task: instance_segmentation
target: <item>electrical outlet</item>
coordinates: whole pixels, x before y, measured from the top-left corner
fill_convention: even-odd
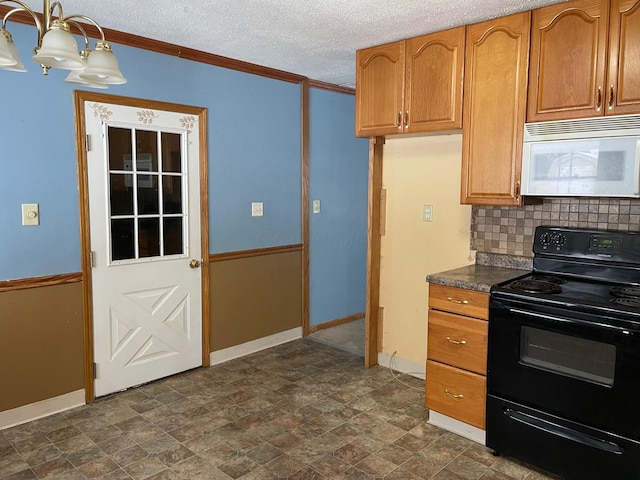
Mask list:
[[[426,222],[432,222],[433,218],[432,213],[432,205],[423,205],[423,221]]]
[[[254,202],[251,204],[252,208],[252,217],[262,217],[263,215],[263,202]]]
[[[312,206],[313,215],[314,214],[319,214],[321,211],[321,204],[320,200],[314,200]]]
[[[39,204],[22,204],[22,226],[36,226],[40,224],[39,219]]]

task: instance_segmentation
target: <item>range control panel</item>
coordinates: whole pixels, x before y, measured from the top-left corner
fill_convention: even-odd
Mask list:
[[[558,258],[574,258],[612,260],[640,265],[640,232],[611,231],[542,226],[538,226],[535,231],[533,245],[533,250],[536,255],[552,256]],[[640,283],[639,279],[633,283]]]
[[[622,250],[623,241],[620,237],[604,235],[592,235],[590,242],[589,250],[594,253],[607,254],[616,254],[621,252]]]
[[[534,270],[541,272],[549,272],[611,282],[640,285],[640,232],[613,231],[543,226],[538,226],[535,231],[533,242],[534,259],[533,260]]]

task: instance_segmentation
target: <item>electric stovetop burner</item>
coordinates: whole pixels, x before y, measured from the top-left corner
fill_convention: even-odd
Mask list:
[[[561,281],[557,283],[551,281],[538,279],[534,276],[530,279],[524,279],[513,282],[509,287],[514,290],[528,293],[532,293],[553,294],[560,293],[562,289],[559,284],[563,282]],[[539,275],[542,277],[548,277],[545,275]]]
[[[610,301],[616,304],[625,306],[630,307],[640,308],[640,286],[615,286],[610,289],[610,293],[614,298]]]
[[[615,286],[610,289],[610,294],[616,297],[627,297],[640,299],[640,286]]]
[[[611,303],[628,307],[640,308],[640,298],[632,297],[618,297],[611,300]]]
[[[566,280],[556,275],[539,273],[535,273],[531,275],[531,280],[546,282],[559,285],[563,284],[567,282]]]

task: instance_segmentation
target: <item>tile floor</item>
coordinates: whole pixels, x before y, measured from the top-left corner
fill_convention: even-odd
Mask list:
[[[310,334],[307,338],[363,357],[365,353],[365,319],[361,318],[347,323],[320,330]]]
[[[385,367],[363,368],[361,357],[310,340],[298,340],[210,368],[202,368],[100,399],[91,404],[15,427],[0,432],[0,479],[69,479],[100,478],[106,480],[135,479],[167,480],[178,479],[210,480],[329,479],[538,480],[551,478],[540,472],[501,457],[494,457],[485,447],[427,424],[427,413],[423,406],[423,381],[404,375],[395,377]]]

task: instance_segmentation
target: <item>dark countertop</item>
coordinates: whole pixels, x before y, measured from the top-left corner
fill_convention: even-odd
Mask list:
[[[489,292],[491,286],[500,283],[513,279],[531,272],[531,259],[522,257],[512,257],[504,255],[484,254],[479,252],[476,257],[476,264],[428,275],[425,281],[431,283],[478,291]]]

